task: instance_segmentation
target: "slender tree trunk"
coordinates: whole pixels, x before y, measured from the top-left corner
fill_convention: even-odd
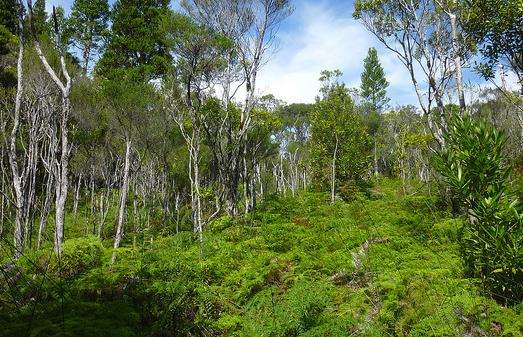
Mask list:
[[[56,192],[55,197],[55,226],[54,249],[57,254],[61,254],[61,247],[63,239],[65,208],[68,190],[68,167],[70,151],[68,136],[68,122],[70,110],[70,96],[72,81],[66,66],[65,57],[62,46],[60,45],[62,41],[58,27],[58,22],[56,13],[53,9],[53,17],[55,29],[55,38],[59,46],[61,71],[61,75],[65,80],[65,84],[61,78],[53,69],[48,62],[46,57],[43,53],[37,36],[33,28],[32,0],[28,0],[29,13],[35,48],[37,54],[46,71],[62,93],[62,110],[60,116],[60,128],[61,138],[60,159],[55,165]]]
[[[17,161],[16,144],[20,122],[20,115],[23,86],[23,64],[24,46],[23,33],[20,33],[19,50],[17,62],[17,90],[15,100],[15,107],[13,121],[13,125],[10,137],[10,141],[8,154],[12,175],[14,193],[15,213],[14,242],[15,251],[14,252],[14,258],[17,259],[21,254],[23,250],[25,237],[23,215],[23,195],[21,178]],[[19,14],[19,28],[22,29],[22,21],[21,14]]]
[[[100,239],[102,237],[104,225],[108,214],[109,208],[109,201],[110,195],[109,197],[110,192],[109,187],[106,187],[105,191],[102,192],[100,196],[99,204],[100,212],[100,221],[98,227],[97,234]]]
[[[83,52],[83,58],[84,60],[82,68],[84,76],[87,76],[90,58],[91,52],[91,43],[88,43],[85,47],[84,51]]]
[[[374,137],[373,147],[373,151],[374,169],[374,175],[377,176],[379,175],[378,161],[377,150],[377,143],[375,138]]]
[[[51,205],[53,185],[53,174],[49,173],[48,176],[46,186],[46,193],[40,217],[40,222],[37,240],[37,248],[39,249],[41,246],[43,235],[47,222],[47,217],[48,217]]]
[[[74,217],[76,217],[78,206],[80,194],[80,190],[82,181],[82,174],[80,174],[75,191],[75,195],[73,207],[73,213]]]
[[[116,249],[119,247],[124,234],[124,230],[125,210],[129,185],[130,158],[131,152],[131,142],[130,137],[126,137],[126,145],[125,158],[122,187],[120,194],[120,200],[118,218],[117,229],[113,248],[115,249],[112,256],[111,263],[114,263],[116,256]]]
[[[455,68],[456,84],[458,95],[460,108],[460,112],[463,114],[466,109],[466,105],[464,95],[463,83],[462,72],[461,59],[459,47],[458,35],[457,30],[456,15],[453,13],[448,13],[451,22],[452,38],[452,42],[454,54],[454,64]]]
[[[263,183],[261,176],[261,173],[260,164],[257,164],[256,169],[256,176],[259,187],[258,189],[259,191],[259,197],[262,198],[263,198],[264,194],[264,190]]]
[[[90,194],[90,217],[94,224],[95,203],[94,175],[91,169],[89,184]],[[94,233],[95,227],[93,227],[93,235]]]
[[[335,137],[335,148],[333,154],[331,169],[331,203],[335,203],[335,197],[336,177],[336,165],[338,148],[338,144],[339,142],[337,134]]]
[[[55,233],[54,248],[56,253],[60,254],[63,240],[64,230],[65,210],[65,206],[67,198],[68,188],[68,165],[70,148],[69,150],[67,123],[69,114],[69,98],[64,96],[60,128],[61,134],[61,146],[60,161],[58,167],[56,167],[56,175],[55,202],[56,206],[55,215]]]
[[[138,201],[136,197],[136,193],[134,193],[133,204],[133,249],[136,249],[137,236],[136,238],[137,233],[138,221],[139,223],[137,206]],[[133,190],[136,191],[136,189]]]
[[[203,241],[202,212],[201,206],[200,187],[199,155],[200,149],[199,132],[194,132],[192,138],[193,140],[191,148],[192,150],[192,173],[193,195],[192,199],[193,215],[193,229],[194,233],[198,235],[198,238],[201,244]]]
[[[285,181],[284,171],[283,160],[283,155],[280,151],[280,153],[279,160],[280,158],[279,165],[279,175],[280,183],[283,195],[287,194],[286,193],[287,187]]]
[[[180,233],[179,232],[180,213],[180,194],[177,192],[176,191],[175,198],[175,202],[176,220],[176,234]]]

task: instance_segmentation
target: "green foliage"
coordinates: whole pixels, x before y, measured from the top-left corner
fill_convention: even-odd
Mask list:
[[[259,293],[254,296],[247,306],[248,314],[245,324],[244,332],[246,335],[259,336],[265,335],[278,337],[299,336],[316,326],[321,320],[321,314],[331,302],[332,285],[325,282],[310,280],[298,280],[287,292],[283,293],[277,288],[270,287]]]
[[[507,180],[510,170],[504,157],[503,150],[506,137],[490,125],[483,121],[477,121],[468,115],[462,117],[456,114],[449,123],[448,130],[445,137],[446,145],[435,157],[435,165],[448,183],[459,196],[467,208],[473,208],[486,197],[499,197],[500,193],[504,193],[507,186]]]
[[[509,303],[521,300],[523,296],[523,250],[523,217],[518,200],[508,195],[508,179],[510,171],[503,153],[505,139],[504,135],[485,122],[475,120],[468,115],[463,116],[455,115],[449,123],[449,130],[445,137],[447,145],[435,157],[436,166],[449,185],[458,196],[466,209],[469,221],[465,227],[462,239],[462,255],[469,274],[481,278],[494,297]]]
[[[523,298],[523,214],[517,204],[505,198],[498,199],[492,198],[486,198],[473,208],[476,219],[465,232],[463,239],[463,245],[462,249],[466,265],[470,268],[469,272],[480,277],[493,297],[504,303],[516,303]]]
[[[484,296],[474,280],[465,278],[455,237],[462,220],[449,218],[436,207],[434,198],[424,194],[408,197],[398,194],[401,182],[383,179],[377,186],[381,197],[373,200],[362,198],[350,203],[325,204],[327,197],[324,193],[308,193],[288,198],[272,197],[246,218],[220,218],[208,226],[201,247],[191,231],[145,241],[139,247],[122,249],[115,264],[109,266],[112,249],[103,249],[95,237],[67,240],[64,245],[61,274],[54,260],[45,277],[41,276],[49,257],[44,251],[32,252],[17,262],[33,286],[16,288],[20,293],[0,293],[0,300],[9,295],[23,298],[31,293],[40,297],[33,309],[33,302],[24,303],[21,311],[0,307],[1,336],[22,336],[31,333],[41,336],[73,335],[84,336],[203,336],[347,336],[457,336],[472,331],[480,331],[499,336],[518,336],[523,322],[520,309],[504,307]]]
[[[17,17],[18,9],[17,0],[0,0],[0,26],[4,26],[6,29],[14,34],[18,31],[18,15]]]
[[[38,36],[42,36],[49,37],[52,30],[52,25],[48,20],[48,16],[46,10],[46,0],[35,0],[33,3],[32,15],[30,25],[31,32]]]
[[[5,88],[9,89],[16,87],[16,62],[14,57],[14,53],[17,40],[13,32],[8,29],[4,25],[0,24],[0,61],[4,64],[0,68],[0,88],[4,89]]]
[[[385,78],[384,71],[379,61],[376,49],[374,48],[370,48],[367,56],[364,60],[364,70],[361,76],[361,97],[370,105],[370,113],[382,113],[389,101],[389,100],[386,96],[386,90],[389,84]]]
[[[93,268],[100,266],[102,262],[103,250],[102,244],[99,238],[92,236],[87,237],[67,240],[63,243],[63,251],[59,259],[57,258],[55,267],[61,275],[67,278],[75,276]]]
[[[420,172],[428,163],[426,159],[429,155],[429,145],[433,138],[427,128],[423,117],[418,114],[415,106],[404,106],[382,115],[382,127],[378,132],[377,136],[378,140],[378,155],[384,159],[384,171],[394,176],[398,176],[405,182],[415,177],[417,172]]]
[[[523,63],[521,59],[521,55],[523,51],[523,40],[521,32],[523,29],[523,8],[520,1],[516,0],[477,0],[462,2],[462,18],[464,25],[465,31],[473,37],[481,52],[484,57],[485,62],[479,64],[477,68],[482,75],[488,79],[493,79],[496,72],[495,66],[500,63],[506,65],[516,73],[520,79],[523,74]]]
[[[97,65],[96,73],[107,78],[116,79],[126,78],[135,81],[148,81],[166,73],[170,59],[160,27],[162,18],[168,10],[168,0],[120,0],[115,3],[111,13],[112,29],[108,44],[105,51]]]
[[[342,185],[350,181],[359,185],[363,182],[369,165],[370,139],[365,129],[361,116],[357,114],[352,100],[347,90],[343,84],[338,83],[336,78],[331,77],[341,75],[337,74],[323,73],[324,85],[322,91],[324,97],[315,104],[310,116],[311,126],[311,164],[315,180],[320,186],[327,186],[332,176],[331,166],[334,159],[336,164],[336,176],[337,186]]]
[[[100,52],[105,38],[109,35],[108,27],[109,15],[109,5],[107,0],[75,0],[72,7],[70,16],[67,21],[66,34],[71,36],[74,46],[80,49],[84,63],[83,66],[84,72],[87,72],[91,60],[93,56]]]
[[[1,0],[0,3],[0,88],[11,88],[16,86],[16,77],[15,58],[9,59],[16,50],[17,40],[15,36],[18,32],[18,19],[17,21],[18,6],[16,0]]]

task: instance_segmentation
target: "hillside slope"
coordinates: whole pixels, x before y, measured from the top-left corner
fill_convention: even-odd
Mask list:
[[[116,264],[109,267],[110,252],[94,237],[66,241],[62,260],[49,262],[47,252],[32,252],[4,277],[0,317],[0,336],[11,336],[308,336],[521,336],[523,329],[523,311],[521,306],[506,308],[483,296],[478,281],[464,278],[456,242],[460,221],[441,211],[436,198],[420,195],[401,197],[399,184],[385,180],[368,196],[359,195],[350,203],[328,204],[326,195],[309,193],[298,197],[270,198],[251,216],[238,220],[222,218],[209,225],[201,247],[188,232],[156,239],[140,249],[124,248],[120,250]],[[13,282],[6,286],[6,277]]]

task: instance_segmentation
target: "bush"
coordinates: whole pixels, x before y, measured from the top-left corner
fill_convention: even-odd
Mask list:
[[[505,198],[497,199],[487,198],[475,207],[476,222],[467,225],[463,240],[462,252],[465,259],[469,274],[479,276],[493,296],[501,302],[509,303],[516,302],[523,297],[523,213],[518,212],[516,205]]]
[[[99,238],[94,236],[88,236],[88,237],[66,240],[62,247],[62,253],[59,259],[55,260],[54,267],[63,277],[72,277],[80,274],[92,268],[102,264],[103,248],[102,244]]]
[[[459,199],[470,221],[464,228],[461,249],[466,269],[470,276],[479,277],[494,297],[506,303],[516,302],[523,298],[523,268],[523,232],[522,228],[523,216],[518,208],[517,197],[510,196],[509,184],[510,168],[507,164],[508,160],[504,156],[505,136],[486,122],[474,120],[469,115],[461,116],[456,115],[451,118],[448,131],[445,137],[446,145],[434,158],[436,167]]]

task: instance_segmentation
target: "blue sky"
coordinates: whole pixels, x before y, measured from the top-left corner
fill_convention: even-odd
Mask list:
[[[258,85],[258,95],[270,93],[289,103],[301,102],[312,103],[319,89],[318,77],[322,69],[340,69],[344,74],[343,79],[348,87],[359,87],[363,61],[370,47],[376,48],[390,86],[388,92],[391,106],[410,104],[418,105],[408,73],[394,55],[383,47],[375,37],[358,22],[352,18],[353,0],[294,0],[295,11],[280,27],[276,49],[269,57],[259,76]],[[464,74],[468,85],[474,87],[487,85],[469,71]],[[48,9],[57,4],[68,10],[73,0],[47,0]]]

